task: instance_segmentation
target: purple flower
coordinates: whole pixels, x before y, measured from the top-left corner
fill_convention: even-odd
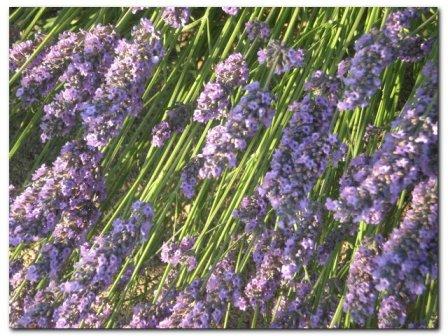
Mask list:
[[[44,165],[39,168],[33,176],[32,183],[19,195],[12,202],[10,210],[10,243],[14,246],[21,242],[27,243],[45,237],[51,233],[52,237],[60,242],[75,241],[82,241],[88,227],[95,223],[99,215],[99,202],[104,198],[104,182],[99,170],[100,161],[102,154],[95,149],[87,146],[81,141],[68,142],[62,149],[60,156],[56,159],[51,167]]]
[[[162,247],[161,256],[161,260],[166,263],[174,267],[181,265],[186,266],[189,271],[191,271],[196,268],[196,259],[193,252],[193,246],[195,242],[195,237],[185,237],[179,242],[165,242]]]
[[[100,84],[113,60],[113,52],[118,40],[117,35],[111,26],[104,26],[98,25],[88,32],[83,32],[83,40],[79,49],[71,55],[70,62],[64,72],[58,80],[64,84],[64,89],[56,94],[52,102],[44,106],[44,115],[40,126],[42,131],[41,139],[45,141],[55,136],[62,135],[66,135],[75,125],[83,103],[92,98],[97,88]]]
[[[375,312],[375,305],[378,293],[375,287],[375,282],[373,278],[373,273],[376,267],[375,259],[380,251],[382,243],[381,238],[379,237],[375,239],[365,238],[359,248],[355,253],[353,260],[350,266],[349,274],[346,285],[347,287],[347,292],[345,296],[344,311],[349,312],[354,322],[364,327],[366,322]]]
[[[221,84],[212,82],[206,84],[197,101],[197,106],[195,110],[194,109],[193,120],[198,122],[205,123],[210,120],[222,117],[226,115],[230,104],[229,98],[225,89]]]
[[[96,91],[92,100],[83,104],[81,116],[86,128],[85,139],[90,146],[99,147],[105,146],[111,138],[117,135],[122,126],[125,118],[129,115],[135,116],[141,111],[142,107],[141,97],[144,90],[144,86],[154,67],[163,56],[163,49],[159,34],[149,20],[143,18],[138,25],[132,29],[132,41],[120,40],[115,50],[115,57],[105,76],[104,82]]]
[[[390,14],[387,19],[384,28],[380,30],[373,29],[368,33],[361,36],[355,43],[355,55],[350,59],[343,61],[338,69],[339,77],[343,79],[345,87],[343,96],[338,105],[339,110],[352,110],[357,107],[366,107],[372,96],[381,88],[381,74],[386,67],[397,59],[407,62],[414,62],[420,60],[429,50],[431,42],[418,35],[410,35],[407,32],[411,25],[412,20],[418,17],[422,9],[412,8],[396,11]]]
[[[273,117],[275,111],[271,108],[273,100],[269,92],[260,89],[257,81],[246,86],[246,93],[235,107],[230,112],[229,118],[225,124],[212,128],[207,135],[206,143],[198,157],[201,162],[201,165],[198,171],[198,178],[203,179],[216,178],[220,176],[226,167],[232,168],[235,167],[237,160],[237,154],[246,148],[248,142],[256,133],[262,127],[268,127]]]
[[[132,207],[132,212],[129,220],[116,219],[111,230],[103,236],[97,236],[92,244],[85,243],[80,249],[80,259],[74,266],[74,272],[72,278],[61,286],[64,296],[62,304],[55,311],[53,317],[56,328],[70,328],[79,327],[83,320],[87,319],[88,323],[95,325],[102,321],[95,320],[95,310],[91,310],[93,306],[100,303],[98,295],[112,284],[116,275],[120,270],[122,264],[126,258],[131,256],[136,247],[143,241],[147,239],[149,230],[152,225],[153,213],[151,205],[138,201]]]
[[[437,178],[433,177],[418,184],[413,191],[411,206],[406,212],[400,226],[393,230],[383,247],[383,253],[376,258],[377,267],[373,275],[377,283],[376,289],[390,293],[399,292],[411,300],[422,294],[426,288],[427,275],[434,279],[438,277],[438,193]]]
[[[223,11],[229,15],[234,16],[239,12],[239,7],[221,7]]]
[[[345,173],[340,182],[340,193],[339,200],[327,201],[328,209],[333,212],[336,219],[347,223],[364,221],[371,224],[378,224],[396,202],[401,192],[414,185],[425,176],[437,175],[438,150],[437,152],[438,134],[437,75],[435,66],[429,63],[422,70],[427,79],[416,91],[415,95],[405,106],[401,114],[393,123],[394,129],[385,135],[384,142],[371,158],[362,156],[352,161],[351,166]]]
[[[401,299],[394,295],[390,295],[382,299],[379,310],[378,317],[378,327],[381,328],[391,329],[392,328],[398,328],[402,327],[405,323],[407,314],[406,313],[406,308]]]
[[[9,52],[9,71],[14,71],[21,67],[27,60],[31,56],[35,49],[44,39],[44,35],[40,33],[37,33],[32,40],[28,40],[21,42],[16,42],[11,45]],[[35,65],[40,60],[38,55],[36,63],[36,59],[30,63],[32,64],[27,66],[29,67]],[[41,52],[40,58],[42,54]]]
[[[249,73],[247,65],[243,56],[241,53],[232,53],[228,58],[221,62],[217,63],[215,70],[216,78],[216,82],[220,84],[229,90],[231,90],[238,86],[245,85],[248,80],[248,73]]]
[[[276,40],[271,40],[268,44],[266,48],[259,50],[257,54],[258,56],[258,62],[261,64],[267,63],[265,64],[270,68],[274,68],[275,74],[281,74],[289,71],[293,68],[300,68],[303,64],[304,58],[304,54],[303,50],[299,49],[295,50],[293,48],[289,48],[282,43]]]
[[[227,59],[217,64],[215,69],[216,81],[214,82],[210,82],[206,84],[197,101],[197,106],[193,115],[193,120],[198,122],[205,123],[213,119],[227,117],[230,102],[229,97],[231,93],[237,86],[244,85],[248,79],[248,68],[243,56],[239,53],[235,53],[230,55]]]
[[[174,28],[179,28],[184,26],[188,23],[190,14],[189,8],[187,7],[165,7],[162,13],[162,18],[165,23],[170,26]]]
[[[246,22],[245,26],[247,34],[249,40],[252,41],[258,38],[263,41],[269,40],[268,39],[270,34],[270,30],[269,26],[266,22],[254,20],[255,21],[250,21]]]
[[[69,63],[73,54],[80,50],[85,33],[82,31],[77,33],[71,32],[64,32],[60,34],[57,42],[53,46],[49,47],[45,54],[41,56],[37,62],[33,62],[33,66],[26,67],[21,80],[20,86],[16,93],[20,100],[26,104],[31,104],[38,101],[41,97],[45,96],[53,89]]]

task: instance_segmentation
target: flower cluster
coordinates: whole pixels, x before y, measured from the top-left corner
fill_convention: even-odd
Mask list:
[[[113,53],[118,41],[117,35],[111,26],[105,26],[99,25],[87,32],[83,32],[83,39],[78,49],[71,55],[69,63],[67,67],[58,80],[64,84],[63,90],[57,93],[52,102],[44,106],[44,115],[41,122],[41,139],[45,141],[57,135],[63,135],[68,133],[74,126],[83,103],[91,99],[103,79],[113,60]]]
[[[345,90],[343,97],[338,104],[339,110],[352,110],[357,107],[366,107],[374,94],[378,91],[381,86],[381,75],[384,69],[395,60],[398,59],[408,62],[414,62],[419,60],[429,51],[431,43],[420,36],[406,33],[410,26],[413,19],[417,17],[421,10],[416,8],[409,8],[396,11],[390,14],[383,29],[379,30],[375,29],[359,38],[355,43],[355,55],[350,59],[344,60],[340,65],[338,73],[344,82]]]
[[[209,131],[207,135],[206,143],[198,157],[197,163],[200,163],[197,176],[201,179],[205,179],[216,178],[220,176],[226,167],[235,167],[237,160],[237,154],[246,148],[248,142],[256,133],[262,127],[268,127],[272,120],[275,111],[272,108],[273,99],[269,92],[261,89],[258,81],[245,86],[246,93],[235,107],[230,112],[227,122],[223,125],[216,126]],[[196,180],[194,183],[188,183],[187,193],[185,196],[191,195],[192,187],[196,184]],[[190,172],[194,166],[188,166],[187,169],[189,178],[194,179]],[[184,174],[186,178],[187,173]]]
[[[281,74],[289,71],[294,68],[298,68],[302,66],[304,61],[304,54],[303,50],[299,49],[295,50],[286,46],[282,42],[275,40],[271,40],[268,44],[266,48],[259,50],[257,54],[258,56],[258,62],[261,64],[265,64],[270,68],[274,69],[275,74]]]
[[[254,20],[255,21],[250,21],[246,22],[245,26],[247,34],[249,41],[253,41],[257,38],[263,41],[267,40],[268,39],[270,34],[270,30],[269,26],[266,22]]]
[[[141,110],[143,105],[141,99],[144,90],[144,86],[154,67],[160,60],[164,53],[160,37],[150,21],[144,18],[132,29],[132,41],[120,40],[115,50],[115,57],[105,76],[103,83],[95,92],[93,99],[83,104],[81,115],[82,119],[86,126],[85,138],[89,146],[102,147],[119,132],[125,118],[129,115],[137,115]]]
[[[37,33],[32,40],[28,40],[21,42],[17,42],[13,43],[9,51],[9,71],[13,72],[22,66],[32,54],[37,46],[43,41],[44,35]]]
[[[178,293],[168,315],[158,323],[157,328],[207,328],[219,326],[228,303],[232,303],[238,306],[243,299],[241,290],[242,282],[240,276],[234,272],[235,266],[233,256],[229,255],[216,264],[207,281],[200,279],[196,279],[184,290]],[[163,300],[160,304],[165,305],[167,300]],[[169,297],[170,301],[173,298]]]
[[[437,179],[433,177],[418,184],[413,191],[411,206],[407,211],[399,227],[393,230],[383,248],[383,253],[377,259],[377,266],[373,274],[377,282],[376,288],[381,291],[386,291],[390,293],[398,292],[412,299],[424,292],[427,275],[434,279],[438,277],[438,200]]]
[[[19,99],[26,104],[31,104],[36,102],[42,97],[47,95],[54,87],[57,83],[59,78],[63,73],[71,59],[72,55],[81,48],[85,32],[81,31],[76,33],[67,31],[60,34],[57,42],[53,45],[39,57],[38,61],[33,62],[33,66],[30,66],[25,69],[20,83],[20,87],[17,90],[16,94]]]
[[[229,15],[233,16],[237,15],[239,11],[239,7],[221,7],[223,11]]]
[[[162,18],[165,23],[173,28],[179,28],[185,26],[188,22],[190,16],[190,12],[188,7],[165,7],[162,13]]]
[[[366,321],[375,313],[375,305],[378,294],[373,277],[373,273],[376,267],[375,259],[380,252],[382,244],[382,238],[379,236],[374,239],[368,238],[364,240],[359,248],[355,253],[353,260],[350,266],[349,275],[347,281],[347,293],[345,297],[344,307],[344,311],[349,312],[354,322],[364,327]]]
[[[246,83],[248,79],[248,68],[246,63],[242,54],[238,53],[234,53],[222,62],[218,63],[215,69],[216,80],[209,82],[206,84],[197,101],[197,106],[193,115],[193,119],[198,122],[205,123],[210,120],[226,116],[228,112],[230,101],[229,97],[233,89]]]
[[[152,145],[156,147],[162,147],[168,139],[170,139],[173,133],[178,133],[182,132],[190,119],[191,115],[190,109],[187,105],[179,104],[168,111],[166,120],[163,121],[154,126],[152,133]]]
[[[294,114],[284,131],[280,144],[274,153],[270,165],[270,170],[265,176],[259,190],[260,194],[268,198],[272,206],[280,217],[282,227],[294,223],[298,212],[305,212],[308,206],[307,197],[318,178],[330,164],[336,164],[345,153],[345,146],[341,144],[335,135],[329,135],[329,122],[335,107],[323,96],[308,94],[299,102],[295,102],[288,107]]]
[[[384,142],[377,152],[370,158],[362,156],[351,161],[353,168],[349,168],[340,182],[340,195],[338,200],[327,200],[327,208],[334,213],[335,218],[342,222],[357,222],[364,221],[371,224],[379,224],[403,191],[425,177],[437,174],[438,107],[437,102],[438,97],[437,86],[438,80],[434,65],[428,62],[423,71],[427,79],[416,92],[414,98],[404,108],[402,113],[393,124],[395,128],[385,136]]]
[[[64,296],[64,302],[54,311],[55,328],[62,328],[78,327],[89,314],[91,307],[99,297],[101,292],[111,285],[123,262],[132,252],[139,243],[147,239],[152,224],[153,214],[152,207],[148,204],[139,201],[133,204],[131,216],[127,221],[119,219],[114,220],[112,230],[103,236],[97,236],[91,245],[87,243],[81,246],[79,261],[74,266],[74,273],[72,279],[60,285]]]
[[[261,227],[264,219],[267,213],[269,201],[264,197],[256,190],[253,195],[249,196],[245,196],[242,200],[238,208],[233,212],[233,216],[245,224],[245,231],[249,233]]]
[[[193,237],[185,237],[179,242],[165,242],[162,247],[161,256],[161,260],[166,263],[174,267],[178,265],[182,265],[186,266],[189,271],[195,269],[197,262],[193,252],[193,247],[195,243],[196,239]]]
[[[180,179],[180,188],[183,195],[188,199],[190,199],[194,197],[196,193],[196,187],[198,182],[197,178],[198,178],[199,171],[203,165],[204,160],[202,157],[196,156],[186,165],[182,171]]]
[[[402,327],[405,323],[406,319],[406,307],[401,299],[393,295],[390,295],[381,300],[378,316],[378,327],[387,329],[398,328]]]
[[[99,203],[104,197],[104,183],[99,171],[99,165],[102,154],[94,148],[89,147],[82,141],[73,141],[66,144],[62,149],[60,154],[51,167],[43,165],[34,173],[31,184],[13,201],[10,210],[10,243],[14,246],[22,242],[26,243],[45,237],[50,234],[59,241],[74,239],[82,240],[86,228],[96,221],[99,215]]]

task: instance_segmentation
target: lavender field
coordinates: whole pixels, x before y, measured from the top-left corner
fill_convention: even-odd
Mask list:
[[[133,7],[87,8],[18,7],[9,11],[9,324],[13,329],[155,329],[235,329],[239,328],[312,329],[431,329],[439,327],[439,136],[439,12],[437,8],[324,7],[252,7]]]

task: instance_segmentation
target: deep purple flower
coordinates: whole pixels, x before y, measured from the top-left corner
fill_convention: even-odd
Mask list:
[[[405,306],[400,298],[396,296],[391,295],[382,299],[379,310],[378,317],[378,327],[381,328],[391,329],[392,328],[398,328],[402,327],[405,323],[407,315]]]
[[[104,182],[99,170],[100,161],[102,154],[95,149],[87,146],[81,141],[68,142],[62,149],[60,156],[56,159],[51,167],[41,166],[33,175],[32,182],[12,203],[10,210],[10,244],[14,246],[21,242],[27,243],[45,237],[51,233],[52,237],[58,241],[65,241],[70,240],[81,241],[85,235],[85,229],[95,222],[99,215],[99,202],[104,198]]]
[[[167,118],[156,125],[154,127],[152,131],[152,145],[158,147],[162,147],[165,143],[175,133],[181,133],[189,121],[191,117],[191,109],[186,105],[180,104],[167,111]]]
[[[195,237],[185,237],[179,242],[165,242],[162,247],[161,256],[161,260],[166,263],[174,267],[181,265],[186,266],[189,271],[191,271],[196,268],[196,258],[194,254],[193,248],[195,241]]]
[[[353,260],[350,266],[349,275],[347,281],[347,292],[345,296],[344,307],[344,311],[349,312],[353,320],[359,325],[364,326],[366,322],[375,312],[375,303],[379,292],[375,289],[375,282],[373,278],[373,273],[376,267],[375,259],[380,251],[382,243],[381,238],[374,239],[367,238],[362,241],[360,247],[355,253]]]
[[[383,247],[383,252],[376,260],[377,266],[373,275],[377,283],[376,289],[390,293],[399,292],[411,301],[425,291],[427,275],[434,279],[438,277],[438,237],[439,233],[438,226],[438,193],[437,178],[432,177],[416,186],[412,194],[411,207],[407,210],[399,227],[393,230]]]

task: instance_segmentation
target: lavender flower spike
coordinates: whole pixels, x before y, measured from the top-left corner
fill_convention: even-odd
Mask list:
[[[106,145],[108,141],[118,133],[122,126],[124,119],[129,115],[136,115],[141,111],[143,103],[141,99],[145,83],[149,77],[154,67],[160,60],[163,55],[163,49],[160,37],[150,21],[144,18],[132,29],[132,43],[121,39],[115,51],[116,56],[105,77],[104,83],[98,88],[92,101],[84,104],[81,115],[86,127],[85,139],[90,146],[99,147]]]
[[[295,50],[284,45],[279,41],[273,40],[269,42],[267,47],[258,51],[258,62],[261,64],[267,63],[265,64],[270,68],[274,68],[274,72],[277,74],[281,74],[289,71],[293,68],[298,68],[302,66],[304,61],[304,54],[303,50],[299,49]]]
[[[167,24],[173,28],[179,28],[185,26],[188,22],[190,14],[188,7],[165,7],[162,13],[162,18],[166,24]]]
[[[224,12],[231,16],[233,16],[237,15],[239,11],[239,7],[221,7]]]

